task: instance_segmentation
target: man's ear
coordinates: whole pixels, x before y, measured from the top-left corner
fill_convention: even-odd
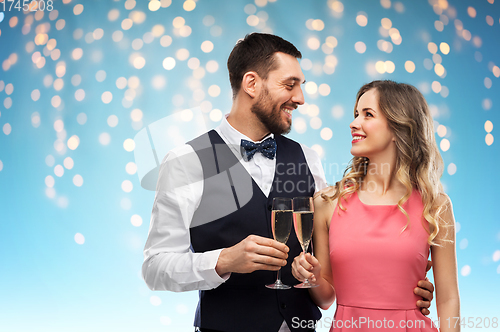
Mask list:
[[[253,71],[248,71],[250,72],[245,73],[243,77],[242,82],[241,89],[248,95],[252,98],[255,98],[259,93],[261,79],[257,73]]]

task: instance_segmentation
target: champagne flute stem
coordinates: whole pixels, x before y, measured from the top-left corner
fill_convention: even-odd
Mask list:
[[[306,278],[303,282],[303,284],[310,284],[309,280]],[[307,245],[307,247],[303,249],[304,256],[305,255],[306,255],[308,247]]]

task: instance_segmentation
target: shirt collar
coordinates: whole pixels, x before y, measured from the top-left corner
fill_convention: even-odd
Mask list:
[[[224,136],[225,139],[228,144],[233,145],[239,146],[242,139],[244,139],[255,143],[259,143],[266,139],[270,137],[274,139],[274,135],[271,133],[266,136],[260,141],[254,141],[245,135],[241,133],[231,126],[227,120],[228,114],[226,114],[222,120],[219,126],[220,133]]]

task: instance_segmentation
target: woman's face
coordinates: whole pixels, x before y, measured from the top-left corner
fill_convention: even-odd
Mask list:
[[[352,136],[352,143],[351,154],[358,157],[367,157],[371,159],[378,155],[394,152],[394,145],[395,139],[393,134],[388,125],[387,119],[380,109],[378,91],[373,88],[362,95],[359,99],[355,113],[355,119],[350,125]]]

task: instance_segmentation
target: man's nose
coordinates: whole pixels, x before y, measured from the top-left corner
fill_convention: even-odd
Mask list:
[[[297,87],[294,92],[294,94],[292,98],[292,102],[293,102],[299,105],[303,105],[305,101],[304,102],[304,97],[303,92],[300,86],[297,86]]]

